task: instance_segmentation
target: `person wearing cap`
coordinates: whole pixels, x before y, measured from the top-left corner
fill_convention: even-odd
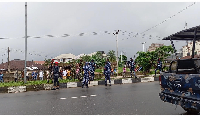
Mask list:
[[[132,73],[134,73],[135,78],[137,78],[135,74],[135,64],[132,58],[131,57],[129,63],[131,74],[131,79],[132,77]]]
[[[58,62],[55,62],[55,66],[53,66],[53,70],[54,84],[54,88],[52,90],[60,89],[59,88],[59,79],[58,81],[59,75],[59,71]]]
[[[91,81],[95,80],[94,79],[94,77],[95,67],[96,65],[93,59],[92,59],[90,63],[90,71]]]
[[[160,57],[157,62],[157,68],[155,70],[155,78],[156,76],[156,72],[157,70],[162,71],[162,63],[160,59]]]
[[[107,81],[108,79],[110,84],[108,85],[111,86],[110,73],[111,75],[111,65],[109,61],[109,59],[107,59],[107,63],[106,61],[104,69],[105,81],[105,86],[107,86]]]
[[[86,62],[84,68],[83,66],[84,73],[84,77],[82,83],[82,88],[83,88],[85,84],[87,89],[88,87],[88,83],[90,72],[90,68],[89,70],[90,66],[89,68],[89,62]]]

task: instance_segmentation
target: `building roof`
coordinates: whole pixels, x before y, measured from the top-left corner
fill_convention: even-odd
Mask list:
[[[75,57],[76,56],[70,53],[68,54],[62,54],[54,58],[55,59],[64,59],[62,58],[69,59],[74,59]]]
[[[10,64],[10,70],[14,70],[18,69],[19,70],[23,70],[25,65],[25,60],[12,60],[9,62]],[[26,61],[26,66],[29,67],[38,67],[36,68],[41,69],[45,67],[43,65],[34,63],[34,61]],[[0,64],[0,69],[5,69],[6,71],[8,66],[8,62]]]
[[[34,63],[43,65],[45,62],[46,61],[34,61]]]
[[[191,59],[193,57],[189,56],[185,56],[185,57],[180,58],[182,59]],[[200,58],[200,56],[198,55],[194,55],[194,58]]]
[[[194,27],[187,29],[181,31],[171,35],[167,37],[163,38],[163,40],[171,40],[169,39],[174,40],[193,40],[194,38],[194,36],[195,32],[194,34],[195,29],[197,29],[196,38],[196,40],[200,40],[200,26],[195,26],[197,27]]]

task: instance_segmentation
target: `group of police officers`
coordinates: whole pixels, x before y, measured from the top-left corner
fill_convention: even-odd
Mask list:
[[[95,60],[91,60],[91,62],[86,62],[84,66],[83,65],[81,61],[79,65],[80,72],[84,72],[82,76],[83,76],[82,83],[82,89],[85,85],[87,89],[88,87],[88,80],[89,82],[94,80],[94,76],[95,68],[96,65],[94,61]],[[52,71],[54,79],[54,86],[53,90],[59,89],[59,80],[58,82],[59,75],[59,71],[58,62],[55,62],[54,66],[52,67]],[[111,86],[111,82],[110,78],[111,72],[111,62],[110,64],[109,59],[107,59],[107,60],[104,67],[105,82],[105,86],[107,86],[107,80],[109,80],[109,86]],[[131,79],[132,77],[133,73],[136,79],[137,77],[135,73],[135,63],[131,57],[129,62],[128,60],[128,66],[130,69],[131,75]],[[162,63],[159,58],[157,65],[157,68],[155,70],[155,74],[156,76],[156,71],[159,70],[161,71]]]

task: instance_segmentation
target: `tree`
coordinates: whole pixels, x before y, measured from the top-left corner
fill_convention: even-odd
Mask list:
[[[101,67],[105,65],[106,58],[104,58],[102,53],[100,52],[95,53],[97,54],[92,55],[92,57],[91,57],[95,62],[97,66],[97,67]]]
[[[85,55],[80,58],[84,61],[82,62],[90,62],[91,58],[91,56]]]
[[[151,71],[149,70],[153,67],[155,68],[157,65],[157,61],[160,57],[161,62],[162,61],[172,54],[173,52],[174,54],[174,51],[172,47],[173,46],[164,46],[157,48],[155,51],[149,52],[150,51],[146,52],[137,52],[137,54],[139,54],[137,58],[136,57],[135,61],[138,65],[143,67],[143,72],[146,72],[144,73]]]
[[[116,61],[116,57],[115,52],[114,50],[109,50],[108,54],[107,52],[108,59],[109,57],[110,62],[112,62]]]
[[[51,63],[51,59],[46,59],[48,60],[43,60],[45,61],[44,66],[47,66],[45,67],[49,68],[48,65],[49,67]]]
[[[119,60],[119,66],[123,66],[123,64],[125,64],[127,60],[127,57],[124,55],[120,55]],[[121,56],[122,58],[122,63],[121,60]]]

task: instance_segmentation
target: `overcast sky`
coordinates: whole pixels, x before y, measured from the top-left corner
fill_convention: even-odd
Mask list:
[[[149,47],[153,43],[163,43],[166,45],[170,45],[170,41],[163,41],[162,38],[168,36],[184,29],[185,23],[186,21],[189,28],[200,25],[200,17],[199,13],[200,9],[200,5],[197,1],[194,5],[194,2],[94,2],[96,3],[88,2],[27,2],[28,24],[28,36],[32,36],[28,40],[28,60],[44,60],[46,54],[48,58],[54,58],[60,54],[69,53],[76,55],[83,53],[88,54],[97,51],[105,51],[106,53],[110,50],[116,50],[116,36],[113,36],[114,30],[121,30],[118,35],[118,47],[119,55],[123,50],[129,58],[136,54],[138,50],[142,52],[143,48],[141,42],[146,42],[145,49]],[[25,39],[23,38],[25,35],[25,2],[0,2],[0,38],[6,37],[10,39],[0,39],[0,60],[7,61],[7,47],[11,48],[10,59],[25,59]],[[187,43],[179,41],[174,43],[177,50],[179,51],[181,47]],[[61,37],[65,34],[71,35],[67,37]],[[49,37],[46,35],[52,35],[55,37]],[[143,32],[150,28],[152,28],[149,31]],[[82,32],[84,36],[79,36]],[[95,36],[93,32],[98,33]],[[133,36],[138,33],[136,37]],[[34,38],[36,37],[42,37],[40,38]],[[41,56],[34,54],[40,54]],[[154,28],[150,27],[157,26]]]

